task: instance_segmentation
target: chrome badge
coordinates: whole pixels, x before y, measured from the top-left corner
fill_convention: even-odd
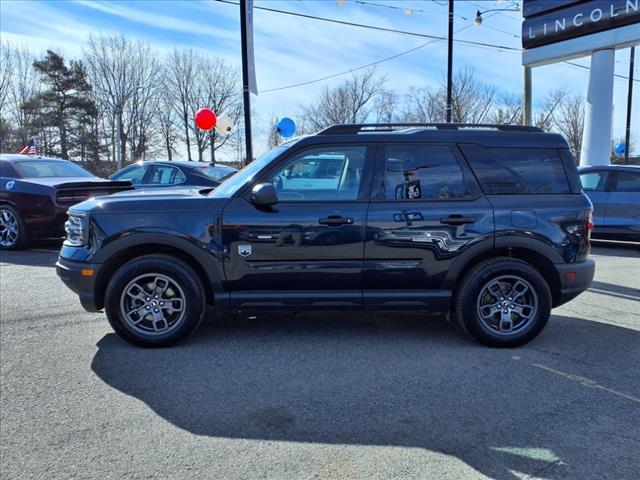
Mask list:
[[[250,245],[238,245],[238,254],[243,257],[248,257],[252,252],[252,246]]]

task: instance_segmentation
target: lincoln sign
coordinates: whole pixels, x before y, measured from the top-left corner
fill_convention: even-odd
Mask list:
[[[572,0],[525,0],[523,6],[523,14],[524,18],[522,36],[523,49],[528,49],[629,25],[640,22],[640,7],[639,0],[594,0],[590,1]]]

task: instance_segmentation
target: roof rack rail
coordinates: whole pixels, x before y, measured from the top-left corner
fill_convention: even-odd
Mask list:
[[[385,132],[408,128],[418,128],[422,127],[433,128],[440,130],[482,129],[493,129],[501,131],[526,132],[544,132],[540,127],[519,125],[483,124],[443,123],[364,123],[362,124],[349,124],[333,125],[319,132],[318,135],[347,135],[356,134],[362,132]]]

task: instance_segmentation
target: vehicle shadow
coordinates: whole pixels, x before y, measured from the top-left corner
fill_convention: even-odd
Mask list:
[[[21,250],[19,251],[0,251],[0,263],[16,265],[42,267],[54,267],[58,257],[58,251],[25,250]]]
[[[591,291],[620,298],[640,301],[640,289],[623,286],[599,281],[593,281],[589,289]]]
[[[591,253],[596,255],[631,258],[640,258],[640,243],[634,243],[610,242],[593,240]]]
[[[470,341],[458,328],[439,317],[423,321],[417,313],[351,314],[266,314],[252,320],[230,317],[206,323],[189,341],[174,349],[141,349],[130,346],[111,333],[100,339],[91,369],[108,385],[143,402],[166,421],[197,435],[247,439],[342,444],[414,447],[454,456],[492,479],[514,479],[523,476],[591,478],[622,478],[640,467],[640,459],[631,460],[630,445],[623,433],[640,429],[640,421],[629,412],[640,407],[640,381],[628,377],[629,366],[640,363],[640,332],[575,318],[555,316],[544,333],[527,347],[508,350],[486,348]],[[586,385],[587,380],[602,383],[609,391]]]

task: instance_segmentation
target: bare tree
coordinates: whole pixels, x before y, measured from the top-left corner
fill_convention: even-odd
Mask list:
[[[125,107],[131,98],[140,90],[147,88],[144,82],[150,68],[149,63],[153,59],[150,48],[146,43],[140,41],[134,42],[123,35],[101,36],[90,35],[84,55],[88,76],[93,88],[93,95],[99,109],[104,113],[109,112],[112,118],[112,139],[117,135],[120,141],[122,158],[126,159],[127,145],[125,139],[125,133],[122,128],[116,132],[114,128],[115,123],[123,124]],[[115,141],[114,146],[114,158],[115,156]]]
[[[15,68],[15,64],[13,50],[9,42],[2,42],[0,45],[0,64],[2,64],[2,68],[0,70],[0,112],[4,113],[6,105],[8,107],[9,95]]]
[[[271,114],[269,122],[268,127],[267,145],[267,149],[270,150],[281,144],[283,140],[277,129],[277,124],[278,118],[273,114]]]
[[[218,117],[229,117],[235,126],[242,114],[242,102],[239,71],[218,58],[206,58],[203,71],[206,88],[207,105],[212,108]],[[211,163],[215,163],[215,155],[216,151],[233,142],[233,136],[221,133],[212,128],[208,135],[211,158]]]
[[[173,156],[176,152],[176,145],[179,137],[177,131],[179,127],[180,121],[176,116],[175,107],[173,100],[171,97],[165,94],[161,97],[158,115],[158,124],[167,158],[169,161],[173,160]],[[166,91],[163,87],[163,91],[166,92]]]
[[[548,131],[554,131],[562,134],[566,139],[577,161],[579,162],[583,135],[584,119],[584,98],[579,95],[570,95],[565,88],[560,88],[549,92],[544,98],[539,111],[536,116],[536,125]]]
[[[508,94],[504,94],[499,98],[497,99],[493,108],[487,116],[487,120],[489,123],[500,124],[522,124],[522,98],[520,95]]]
[[[192,114],[194,94],[197,95],[201,93],[195,91],[198,84],[196,76],[201,59],[200,55],[191,49],[181,51],[176,48],[166,61],[166,83],[169,88],[168,94],[175,100],[174,104],[177,111],[181,118],[188,158],[190,162],[192,159],[191,152],[190,131],[192,126],[190,120]]]
[[[333,88],[325,87],[316,101],[304,107],[302,116],[305,127],[313,131],[319,130],[333,124],[348,123],[360,123],[365,121],[374,110],[375,100],[384,90],[385,77],[378,74],[376,70],[372,68],[360,74],[355,74],[338,86]]]
[[[481,123],[485,121],[493,106],[495,94],[495,87],[491,84],[485,83],[478,79],[474,70],[470,67],[466,67],[462,70],[459,70],[455,77],[452,87],[452,118],[453,122],[462,123]],[[446,88],[444,94],[446,99]],[[441,104],[445,105],[446,101]]]
[[[21,107],[40,91],[41,87],[39,79],[37,74],[33,68],[34,56],[27,48],[14,48],[12,52],[13,58],[13,68],[12,81],[8,92],[9,100],[8,105],[10,113],[10,117],[15,127],[16,137],[16,144],[23,144],[28,141],[29,133],[28,126],[33,124],[32,112]]]
[[[405,97],[405,108],[402,115],[403,121],[410,122],[432,123],[445,121],[444,109],[442,105],[442,99],[440,93],[429,87],[410,87],[409,91]]]

